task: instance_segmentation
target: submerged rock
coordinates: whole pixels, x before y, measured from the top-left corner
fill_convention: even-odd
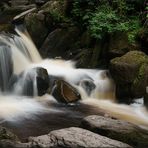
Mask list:
[[[88,79],[83,79],[85,80],[81,80],[79,83],[79,87],[80,85],[85,91],[88,95],[89,96],[90,96],[92,91],[96,88],[96,86],[93,81],[94,80]]]
[[[127,143],[136,147],[144,148],[148,146],[148,131],[142,129],[135,125],[121,120],[113,119],[105,117],[93,115],[91,116],[85,117],[81,123],[81,127],[91,131],[102,135],[108,137],[112,139],[114,139]]]
[[[49,86],[49,79],[48,74],[46,69],[39,67],[36,68],[34,68],[26,72],[26,71],[20,74],[20,76],[16,79],[18,80],[15,85],[14,83],[15,89],[14,87],[14,92],[22,95],[31,96],[37,95],[41,96],[45,94],[46,93]]]
[[[134,98],[132,97],[138,98],[144,96],[146,93],[146,86],[148,86],[148,56],[142,52],[138,51],[131,51],[121,57],[118,57],[111,60],[110,65],[110,70],[111,74],[115,81],[117,85],[117,96],[120,98]]]
[[[87,130],[79,128],[73,127],[64,129],[58,130],[56,130],[51,132],[47,135],[45,135],[37,137],[30,137],[29,141],[33,144],[32,145],[37,147],[38,146],[42,148],[43,147],[57,147],[55,148],[62,147],[70,147],[74,148],[83,147],[83,148],[88,147],[95,147],[93,148],[102,147],[114,147],[121,148],[119,147],[125,148],[123,147],[127,148],[130,147],[130,146],[124,143],[114,140],[108,138],[103,136],[98,135]]]
[[[77,90],[71,85],[65,81],[63,80],[57,80],[56,79],[55,84],[53,87],[52,93],[51,93],[55,98],[56,100],[57,98],[57,101],[65,103],[68,103],[75,102],[81,99],[81,97],[78,91],[79,90]]]

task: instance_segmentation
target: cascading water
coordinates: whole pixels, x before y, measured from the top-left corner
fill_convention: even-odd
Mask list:
[[[47,107],[48,102],[53,101],[53,97],[49,95],[38,98],[37,83],[37,72],[35,69],[39,67],[43,68],[47,70],[49,76],[61,77],[79,91],[82,99],[79,101],[83,104],[89,104],[102,109],[106,111],[113,116],[122,119],[138,124],[148,126],[148,122],[147,113],[144,107],[138,107],[136,111],[133,107],[126,105],[120,105],[112,102],[116,102],[115,93],[115,85],[112,79],[108,75],[108,70],[75,69],[74,62],[66,61],[58,59],[57,60],[51,59],[42,59],[35,46],[29,37],[27,31],[21,26],[17,26],[15,30],[19,35],[1,34],[0,37],[0,79],[1,83],[0,84],[2,92],[0,98],[0,121],[11,121],[18,120],[22,118],[32,118],[32,115],[48,112],[52,111],[49,106]],[[25,85],[27,80],[31,78],[31,83],[32,87],[31,89]],[[33,92],[32,97],[27,97],[26,95],[32,88]],[[7,92],[8,96],[3,92]],[[24,89],[27,92],[23,93]],[[12,88],[9,90],[10,86]],[[89,87],[86,86],[89,85]]]

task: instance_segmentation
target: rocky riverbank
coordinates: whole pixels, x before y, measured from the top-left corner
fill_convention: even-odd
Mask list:
[[[45,58],[63,58],[67,60],[71,59],[78,62],[75,66],[85,68],[108,68],[116,84],[116,97],[124,102],[132,102],[132,99],[144,97],[145,99],[145,105],[148,101],[148,49],[148,42],[147,38],[148,30],[145,26],[140,28],[136,34],[136,38],[134,42],[129,42],[129,34],[130,30],[124,31],[106,32],[101,39],[94,37],[86,26],[88,25],[86,20],[90,19],[90,15],[76,14],[78,13],[75,8],[77,5],[76,0],[3,0],[0,3],[0,31],[14,33],[14,29],[15,25],[24,25],[27,29],[32,39],[39,50],[40,54]],[[32,127],[22,124],[18,129],[17,125],[9,125],[9,123],[0,123],[0,147],[10,147],[17,148],[22,147],[26,148],[28,147],[32,148],[39,147],[43,148],[50,147],[115,147],[136,147],[143,148],[148,147],[148,133],[147,129],[142,128],[136,125],[111,117],[101,109],[96,111],[92,106],[90,110],[88,106],[82,107],[82,111],[76,108],[72,108],[71,112],[57,116],[58,121],[55,122],[56,115],[52,115],[44,116],[41,118],[46,124],[41,135],[35,135],[31,133],[27,134],[24,141],[19,137],[23,132],[31,129],[36,124],[32,124]],[[58,101],[66,103],[81,99],[79,94],[71,85],[59,78],[51,77],[51,81],[56,80],[56,87],[51,93],[61,98]],[[40,67],[33,70],[37,72],[38,79],[37,84],[39,87],[39,96],[45,94],[45,92],[50,91],[48,87],[53,87],[53,83],[47,83],[49,77],[46,70]],[[29,94],[25,89],[21,94],[32,96],[33,84],[32,74],[28,72],[27,77],[24,85],[30,90]],[[101,9],[104,4],[96,2],[96,1],[91,4],[86,2],[78,9],[85,13],[90,10],[90,5],[94,11],[94,5]],[[136,11],[144,10],[146,7],[136,1],[131,2],[127,0],[127,3],[133,4]],[[74,109],[77,116],[68,117]],[[62,125],[57,128],[48,126],[48,124]],[[23,130],[17,136],[17,130],[22,127]],[[53,118],[54,122],[48,120],[45,118]],[[89,89],[93,89],[94,86],[89,84]],[[134,13],[133,9],[128,12],[130,14]],[[20,78],[24,75],[22,72],[18,77]],[[62,121],[68,124],[56,123]],[[36,133],[40,133],[35,127]],[[142,21],[146,22],[144,17]],[[35,120],[32,122],[36,122],[39,120]],[[26,10],[32,10],[30,11],[26,12]],[[13,86],[13,79],[12,81],[12,88]],[[17,77],[14,78],[15,82]],[[68,101],[65,99],[70,98]],[[26,124],[30,124],[27,121]],[[116,10],[116,5],[114,6]],[[12,73],[10,69],[10,74]],[[67,93],[67,91],[72,93]]]

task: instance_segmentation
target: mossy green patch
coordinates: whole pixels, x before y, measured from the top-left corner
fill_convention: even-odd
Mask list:
[[[148,62],[143,64],[142,64],[137,75],[137,76],[133,82],[133,87],[135,87],[141,83],[141,81],[144,81],[146,73],[145,72],[147,66],[148,68]]]
[[[138,51],[131,51],[129,52],[123,56],[122,57],[118,57],[110,61],[113,63],[119,63],[117,62],[122,63],[132,64],[141,65],[143,63],[148,62],[148,56],[142,52]]]

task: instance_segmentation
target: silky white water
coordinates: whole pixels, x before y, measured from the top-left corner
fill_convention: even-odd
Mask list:
[[[59,59],[42,59],[35,46],[30,39],[26,31],[21,32],[17,26],[16,31],[19,36],[10,37],[7,35],[0,35],[0,43],[2,43],[10,49],[12,53],[13,73],[18,75],[25,71],[25,73],[32,70],[32,68],[38,67],[42,67],[47,70],[49,75],[63,77],[65,81],[69,83],[77,89],[81,95],[82,100],[79,102],[91,105],[102,109],[112,116],[140,125],[148,126],[148,118],[146,109],[142,106],[140,107],[133,107],[128,105],[124,105],[116,104],[115,91],[115,85],[113,80],[107,75],[108,71],[106,70],[81,69],[75,68],[75,63],[72,61],[67,61]],[[50,111],[46,104],[52,96],[47,95],[46,99],[44,96],[39,99],[35,97],[29,98],[24,96],[20,96],[21,92],[21,87],[26,79],[24,73],[24,77],[21,78],[9,96],[4,96],[2,91],[0,98],[0,121],[11,121],[18,120],[22,118],[31,118],[35,114],[40,114],[44,112]],[[79,82],[86,79],[91,80],[96,86],[94,90],[93,89],[89,95]],[[9,67],[2,67],[7,64],[1,62],[2,64],[1,69],[9,69]],[[36,97],[36,93],[37,95],[36,88],[36,83],[34,83],[34,93]],[[8,84],[8,79],[3,76],[5,86],[7,82]],[[2,62],[4,57],[0,56]],[[6,76],[7,78],[7,73],[5,70]],[[34,78],[35,76],[34,72],[33,74]],[[7,81],[4,80],[7,79]]]

